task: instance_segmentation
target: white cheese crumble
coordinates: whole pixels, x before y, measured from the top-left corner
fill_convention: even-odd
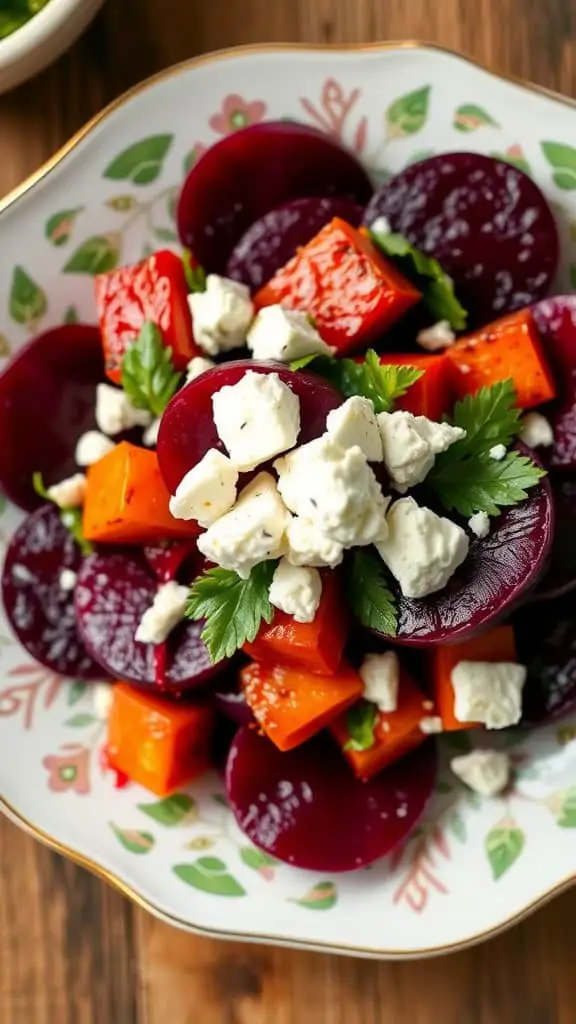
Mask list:
[[[223,454],[216,449],[210,449],[204,456],[183,478],[177,488],[175,495],[170,498],[169,508],[173,518],[185,520],[195,520],[203,527],[209,527],[220,517],[232,509],[236,501],[237,493],[238,471],[235,465]]]
[[[327,567],[333,568],[341,563],[343,559],[343,546],[321,532],[315,524],[309,520],[299,516],[295,516],[289,521],[286,534],[288,547],[287,560],[292,564],[296,566]]]
[[[300,429],[300,407],[298,398],[276,373],[259,373],[249,371],[234,385],[224,387],[212,395],[214,419],[218,435],[226,447],[232,460],[240,471],[248,471],[295,446]]]
[[[382,440],[372,401],[366,398],[358,396],[354,396],[346,400],[341,406],[329,412],[326,423],[326,432],[331,441],[342,448],[347,449],[355,446],[359,447],[368,461],[373,462],[381,462],[383,458]]]
[[[378,542],[376,546],[383,560],[399,583],[402,593],[408,598],[422,598],[443,589],[457,568],[465,560],[469,546],[469,540],[464,530],[449,520],[436,514],[426,507],[421,507],[411,498],[403,498],[393,504],[387,516],[389,533],[385,540]]]
[[[507,788],[511,771],[511,764],[509,756],[505,753],[487,749],[477,749],[467,754],[453,757],[450,762],[452,772],[473,791],[485,797],[492,797],[497,795]]]
[[[76,572],[68,568],[65,568],[61,570],[59,577],[59,585],[62,591],[69,592],[75,589],[78,577]]]
[[[115,447],[115,443],[99,431],[92,430],[85,433],[78,440],[75,451],[75,461],[78,466],[85,467],[92,465],[98,461],[106,455]]]
[[[371,231],[377,234],[386,235],[392,233],[392,228],[387,216],[381,215],[374,220],[370,226],[370,231]]]
[[[247,335],[247,343],[255,359],[269,359],[288,362],[313,354],[332,355],[336,350],[325,343],[305,312],[286,309],[277,303],[263,308],[259,311]]]
[[[382,438],[384,462],[394,487],[401,493],[423,481],[434,464],[436,455],[447,450],[451,445],[467,436],[464,429],[444,423],[437,423],[424,416],[416,416],[404,411],[378,414],[377,419]]]
[[[98,383],[96,390],[96,401],[95,416],[98,427],[103,434],[112,436],[137,426],[147,427],[151,424],[153,417],[149,411],[135,408],[123,390],[105,383]]]
[[[206,357],[196,356],[189,361],[186,367],[186,383],[189,383],[197,378],[202,374],[213,368],[216,365],[214,361]]]
[[[106,683],[99,683],[91,686],[91,696],[93,709],[97,717],[104,720],[108,719],[112,707],[113,699],[113,686]]]
[[[468,521],[468,526],[472,533],[481,539],[487,537],[490,531],[490,519],[487,513],[483,511],[479,511],[471,516]]]
[[[497,444],[489,449],[489,457],[496,461],[502,461],[506,456],[507,451],[504,444]]]
[[[456,340],[456,336],[452,329],[448,320],[440,320],[432,326],[422,330],[418,334],[416,339],[418,344],[427,351],[433,353],[444,350],[452,346]]]
[[[360,448],[356,447],[344,450],[324,435],[277,460],[274,465],[279,477],[278,488],[287,507],[294,513],[312,522],[319,531],[346,548],[367,545],[386,536],[387,530],[385,515],[389,500],[383,496],[381,489]]]
[[[217,520],[197,541],[198,549],[211,561],[225,568],[235,571],[243,579],[248,578],[253,567],[261,562],[283,556],[286,549],[286,531],[289,520],[289,514],[282,502],[274,479],[270,474],[262,472],[242,491],[236,504],[231,510]]]
[[[381,712],[390,713],[397,710],[400,675],[400,666],[397,654],[391,650],[383,653],[372,653],[365,656],[359,668],[359,674],[364,686],[364,698],[375,704]]]
[[[144,612],[135,634],[135,641],[150,644],[159,644],[164,642],[172,631],[184,617],[189,593],[189,588],[174,581],[171,581],[159,586],[152,605]]]
[[[87,482],[86,476],[82,473],[78,473],[48,488],[47,491],[48,498],[61,508],[64,509],[76,508],[83,505],[85,497]]]
[[[454,717],[461,722],[478,722],[490,729],[499,729],[517,724],[521,717],[522,705],[522,692],[526,679],[527,671],[524,665],[511,662],[484,662],[463,660],[455,665],[451,673],[451,679],[454,692]]]
[[[269,592],[270,603],[276,608],[293,617],[296,622],[305,623],[313,621],[321,599],[322,585],[320,574],[316,568],[306,567],[296,567],[290,564],[286,558],[282,558],[274,574]]]
[[[554,443],[554,434],[550,423],[542,414],[535,412],[531,412],[522,417],[521,426],[520,440],[528,446],[534,448],[541,446],[548,447]]]
[[[441,733],[443,730],[443,723],[440,716],[424,716],[419,723],[419,728],[422,733],[426,735],[431,735]]]
[[[206,291],[189,294],[188,298],[193,324],[194,340],[210,357],[242,346],[254,315],[254,309],[248,287],[236,281],[214,274],[208,274],[206,280]]]
[[[157,417],[145,430],[143,436],[143,442],[146,447],[155,447],[158,441],[158,438],[161,421],[161,417]]]

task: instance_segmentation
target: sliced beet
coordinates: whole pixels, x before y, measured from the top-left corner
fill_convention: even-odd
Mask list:
[[[547,413],[554,431],[554,444],[548,453],[550,466],[561,469],[576,469],[576,294],[548,298],[534,306],[532,310],[545,351],[555,372],[555,377],[558,388],[558,398],[551,406]]]
[[[86,649],[77,630],[73,590],[62,589],[59,576],[64,568],[78,573],[82,560],[81,553],[68,530],[62,525],[58,511],[53,504],[45,504],[24,520],[11,539],[4,564],[2,580],[2,596],[7,617],[22,646],[41,664],[59,674],[85,680],[102,679],[104,674],[101,666],[94,661]]]
[[[475,153],[456,152],[437,156],[407,167],[382,185],[367,207],[364,222],[369,226],[378,216],[385,216],[395,231],[403,233],[413,245],[437,258],[453,279],[458,296],[470,315],[471,326],[477,325],[536,301],[547,293],[557,268],[559,256],[558,232],[552,211],[538,186],[523,172],[503,161]]]
[[[529,497],[522,503],[509,509],[491,521],[490,533],[485,539],[473,539],[466,560],[442,592],[417,600],[398,596],[399,625],[395,641],[401,644],[420,646],[456,641],[483,629],[510,611],[538,580],[545,567],[551,548],[554,531],[554,504],[549,481],[545,478],[539,486],[529,492]]]
[[[206,647],[200,638],[203,623],[184,622],[171,633],[165,644],[152,645],[135,642],[135,634],[143,614],[152,603],[157,589],[157,582],[142,552],[137,549],[123,549],[110,552],[98,552],[85,559],[81,568],[75,594],[75,607],[80,632],[89,651],[112,677],[146,685],[155,685],[158,681],[158,666],[162,664],[167,689],[174,691],[187,690],[205,683],[224,666],[211,664]]]
[[[325,224],[338,217],[356,226],[361,223],[363,211],[362,207],[348,199],[338,197],[308,198],[294,200],[266,213],[251,225],[234,247],[226,267],[226,275],[244,283],[255,292],[271,279],[275,272],[291,259],[298,248],[307,244]]]
[[[214,692],[214,699],[217,707],[221,714],[238,725],[248,725],[255,722],[254,716],[246,701],[245,696],[239,685],[238,678],[238,668],[228,675],[224,675],[216,684]]]
[[[212,448],[225,449],[217,434],[213,418],[212,395],[223,387],[236,384],[248,370],[260,373],[277,373],[282,381],[288,385],[300,399],[301,429],[298,444],[304,444],[324,433],[328,412],[342,404],[343,396],[323,379],[312,373],[291,371],[282,365],[241,360],[228,363],[206,372],[191,382],[172,399],[162,418],[157,449],[160,469],[169,490],[173,494],[184,475]]]
[[[340,752],[327,734],[321,734],[302,746],[287,753],[280,752],[267,738],[248,728],[243,728],[236,734],[229,753],[226,774],[226,787],[231,808],[240,827],[254,844],[279,859],[301,868],[325,872],[347,871],[365,866],[387,854],[408,835],[421,817],[433,789],[436,772],[436,751],[433,743],[426,743],[413,754],[366,782],[356,780]]]
[[[38,506],[40,500],[32,488],[32,473],[40,471],[46,483],[54,483],[77,471],[74,460],[75,444],[81,434],[95,426],[95,386],[105,376],[100,334],[97,328],[83,325],[66,325],[47,331],[34,339],[19,352],[0,376],[0,437],[13,439],[13,443],[0,446],[0,486],[10,499],[27,511]]]
[[[518,660],[527,666],[528,672],[523,698],[523,721],[534,724],[574,711],[576,707],[576,620],[572,598],[564,599],[543,606],[523,608],[515,616],[513,621],[518,651]]]
[[[157,545],[144,545],[143,550],[144,556],[158,583],[164,583],[176,579],[184,563],[188,561],[203,561],[198,554],[195,541],[168,541]]]
[[[181,240],[208,272],[222,273],[233,248],[252,223],[274,208],[296,198],[315,196],[339,196],[353,199],[364,206],[373,192],[368,175],[355,156],[326,134],[303,124],[272,121],[253,125],[225,137],[209,149],[192,168],[184,184],[179,200],[177,218]]]
[[[554,497],[555,509],[555,529],[549,565],[533,594],[533,600],[547,600],[559,597],[576,589],[576,481],[554,475],[550,480]]]

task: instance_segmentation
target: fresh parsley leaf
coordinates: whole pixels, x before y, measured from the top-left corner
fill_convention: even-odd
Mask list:
[[[377,555],[368,549],[363,548],[354,550],[348,562],[346,570],[346,586],[345,591],[352,611],[363,626],[393,637],[397,631],[397,614],[394,597],[389,587],[388,578],[384,565]]]
[[[198,265],[192,266],[192,255],[189,249],[185,249],[182,258],[186,281],[190,292],[202,292],[206,290],[206,275],[204,269]]]
[[[313,357],[305,357],[291,364],[291,369],[299,369],[309,365],[312,370],[325,378],[348,398],[357,395],[368,398],[373,402],[376,413],[391,411],[395,400],[403,395],[422,376],[423,372],[410,365],[400,366],[380,363],[380,358],[374,350],[370,349],[366,353],[364,360],[360,362],[347,358],[334,358],[325,356]]]
[[[437,465],[441,466],[453,461],[461,462],[464,458],[487,452],[491,447],[502,444],[506,447],[518,436],[521,430],[521,411],[516,405],[517,396],[512,379],[508,379],[487,387],[483,387],[473,394],[467,396],[456,404],[452,419],[453,424],[466,430],[466,437],[453,445],[437,459]]]
[[[392,258],[398,267],[422,292],[423,302],[436,321],[447,320],[452,328],[459,330],[466,327],[467,319],[467,312],[456,297],[452,281],[435,258],[427,255],[415,247],[401,233],[382,233],[371,231],[370,234],[373,241],[386,255]]]
[[[195,581],[191,588],[187,607],[186,616],[195,621],[205,619],[205,624],[201,637],[207,647],[213,663],[232,656],[246,642],[253,642],[263,621],[270,624],[274,611],[269,599],[269,590],[274,572],[278,564],[277,560],[262,562],[253,568],[248,579],[243,580],[233,571],[221,568],[209,569]]]
[[[346,724],[350,738],[345,743],[344,750],[361,751],[367,750],[374,746],[375,740],[374,732],[379,716],[377,707],[374,703],[362,700],[349,709],[346,716]]]
[[[545,473],[527,457],[511,450],[501,462],[490,458],[489,452],[492,447],[501,444],[508,447],[521,431],[521,414],[515,404],[516,394],[512,380],[505,380],[467,396],[454,407],[453,424],[466,429],[466,437],[455,443],[445,452],[439,454],[426,481],[447,510],[454,510],[467,517],[480,510],[495,517],[503,507],[517,504],[527,497],[527,490],[536,485]]]
[[[88,555],[92,553],[94,549],[92,543],[86,540],[83,534],[82,521],[82,512],[81,508],[72,508],[70,509],[59,509],[61,522],[70,533],[80,548],[83,555]],[[32,476],[32,484],[35,491],[40,497],[49,502],[53,501],[43,480],[41,473],[35,472]]]
[[[491,516],[497,516],[503,507],[516,505],[528,497],[527,491],[536,485],[545,474],[531,459],[513,450],[501,461],[494,460],[485,452],[460,461],[451,461],[436,467],[426,480],[448,512],[454,510],[468,518],[480,510]]]
[[[156,417],[161,416],[180,383],[182,375],[176,371],[173,364],[171,348],[164,346],[160,329],[154,323],[146,322],[142,327],[136,340],[127,349],[122,359],[121,374],[122,387],[132,403],[136,408],[149,410]]]
[[[91,542],[86,540],[83,533],[82,512],[82,508],[75,508],[71,509],[63,509],[60,513],[60,517],[63,524],[68,530],[78,545],[83,555],[88,555],[92,553],[94,548]]]

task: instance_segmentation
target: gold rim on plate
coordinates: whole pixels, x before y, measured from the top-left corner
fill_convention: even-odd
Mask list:
[[[374,949],[328,942],[314,942],[272,934],[250,935],[233,931],[222,931],[192,924],[164,911],[94,860],[67,846],[26,819],[0,793],[0,810],[12,821],[43,844],[99,877],[141,908],[179,929],[212,938],[263,943],[379,959],[416,959],[463,950],[495,936],[521,921],[556,896],[570,888],[576,880],[576,874],[569,875],[521,909],[491,928],[452,943],[413,950]],[[253,54],[284,52],[336,53],[340,52],[373,53],[395,50],[432,50],[463,61],[496,78],[518,86],[525,90],[545,97],[572,109],[576,108],[576,101],[543,87],[509,74],[491,71],[475,59],[436,44],[415,40],[366,44],[309,44],[299,43],[253,44],[224,49],[186,60],[159,72],[133,87],[114,100],[90,120],[42,166],[0,200],[1,215],[53,170],[101,123],[136,96],[162,82],[194,68],[218,61]]]

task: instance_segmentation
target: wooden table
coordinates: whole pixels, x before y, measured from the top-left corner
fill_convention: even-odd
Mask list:
[[[376,963],[212,941],[181,934],[147,916],[91,875],[54,855],[2,819],[0,823],[0,1024],[405,1024],[575,1024],[573,914],[576,918],[576,890],[568,893],[507,934],[479,948],[447,958],[407,964]],[[53,69],[0,101],[0,194],[8,190],[37,166],[99,108],[140,79],[176,61],[219,47],[265,40],[345,41],[420,38],[463,49],[483,62],[576,96],[576,19],[573,0],[241,0],[110,0],[90,31]]]

